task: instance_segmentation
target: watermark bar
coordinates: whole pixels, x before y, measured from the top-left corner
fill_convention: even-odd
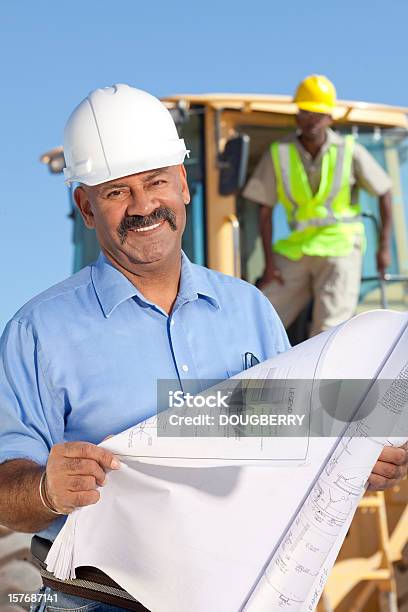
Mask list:
[[[168,437],[286,437],[338,436],[342,435],[367,437],[408,436],[408,380],[401,378],[393,380],[365,380],[361,379],[335,380],[253,379],[238,378],[222,380],[159,380],[157,387],[157,435]]]

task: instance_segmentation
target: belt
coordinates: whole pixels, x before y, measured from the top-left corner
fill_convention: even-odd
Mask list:
[[[60,580],[47,570],[45,564],[45,559],[52,544],[50,541],[35,535],[31,542],[31,553],[34,563],[39,569],[44,586],[47,586],[57,591],[76,596],[112,605],[137,612],[149,612],[144,606],[122,588],[101,570],[93,567],[83,566],[76,568],[76,579],[68,580]]]

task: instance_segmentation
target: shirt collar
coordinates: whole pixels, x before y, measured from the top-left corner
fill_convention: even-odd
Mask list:
[[[294,142],[300,152],[305,158],[315,162],[321,158],[331,145],[339,145],[343,141],[342,137],[331,129],[327,127],[326,134],[326,139],[318,154],[314,160],[308,151],[307,151],[299,140],[297,132],[292,133],[288,136],[286,140],[290,142]]]
[[[109,317],[117,306],[128,299],[136,297],[138,301],[146,305],[158,308],[155,304],[151,302],[107,259],[105,255],[101,252],[97,260],[91,267],[91,276],[94,289],[105,317]],[[220,307],[219,302],[212,287],[205,273],[206,269],[191,263],[183,251],[182,253],[180,286],[175,306],[179,307],[184,303],[201,298],[207,299],[216,308]]]
[[[208,272],[206,268],[191,263],[187,256],[182,251],[182,260],[180,286],[178,296],[179,299],[185,302],[200,298],[204,298],[210,303],[217,308],[220,308],[220,304],[213,287],[209,281]]]

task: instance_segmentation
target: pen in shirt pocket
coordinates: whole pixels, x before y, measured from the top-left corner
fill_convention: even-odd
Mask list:
[[[260,360],[251,352],[246,352],[244,355],[244,370],[247,370],[252,367],[259,364]]]

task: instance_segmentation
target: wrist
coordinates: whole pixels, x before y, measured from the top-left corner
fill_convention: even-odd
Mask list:
[[[270,270],[276,268],[275,263],[273,259],[270,259],[265,262],[265,270]]]
[[[389,233],[390,232],[383,231],[385,232],[380,232],[379,239],[379,246],[382,247],[390,247],[391,237]]]
[[[56,515],[64,515],[64,513],[57,510],[54,506],[50,500],[49,495],[47,488],[47,474],[45,469],[41,476],[39,486],[39,495],[43,506],[47,509],[49,513]]]

